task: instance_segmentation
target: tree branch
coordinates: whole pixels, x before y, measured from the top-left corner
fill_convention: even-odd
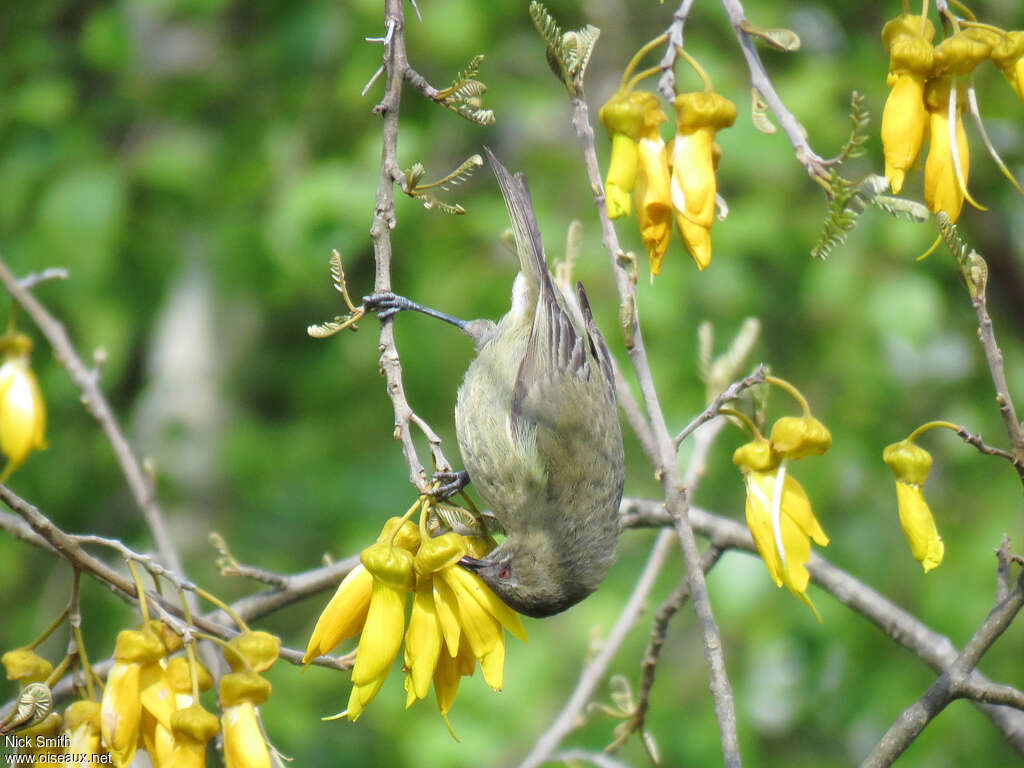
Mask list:
[[[758,92],[765,103],[772,111],[793,147],[798,161],[803,165],[809,176],[819,183],[827,178],[824,160],[811,147],[807,139],[806,131],[781,100],[764,68],[763,64],[750,36],[742,28],[742,24],[746,21],[745,12],[740,0],[721,0],[721,4],[727,15],[748,65],[751,84]]]
[[[1024,590],[1020,577],[1014,588],[1006,598],[994,606],[985,620],[950,666],[938,678],[917,701],[905,709],[862,764],[862,768],[880,768],[891,765],[910,745],[931,721],[954,699],[965,696],[969,689],[965,685],[982,656],[1008,627],[1024,604]],[[978,690],[977,686],[972,686],[971,690]]]
[[[398,122],[403,79],[409,78],[419,89],[416,73],[409,68],[404,41],[403,0],[385,0],[385,10],[384,67],[387,75],[384,98],[374,107],[374,112],[382,116],[382,148],[380,173],[370,234],[373,242],[375,266],[375,292],[391,291],[390,269],[392,257],[390,232],[396,225],[394,206],[394,183],[404,184],[404,177],[397,160]],[[410,471],[409,479],[420,493],[426,492],[428,475],[418,457],[410,426],[414,421],[428,440],[435,470],[450,471],[451,466],[441,450],[439,437],[424,421],[414,414],[405,394],[401,363],[394,337],[392,320],[385,320],[379,327],[380,372],[386,377],[386,389],[393,406],[395,438],[400,441],[403,454]]]

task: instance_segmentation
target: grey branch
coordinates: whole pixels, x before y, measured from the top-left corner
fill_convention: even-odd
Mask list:
[[[759,55],[749,34],[742,29],[742,24],[746,21],[745,12],[740,0],[721,0],[721,4],[727,15],[748,65],[751,84],[760,94],[762,99],[775,116],[794,149],[797,159],[805,168],[810,177],[819,181],[827,178],[824,161],[810,146],[804,128],[787,108],[778,94],[765,70]]]

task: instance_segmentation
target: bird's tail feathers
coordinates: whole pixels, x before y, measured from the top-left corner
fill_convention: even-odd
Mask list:
[[[513,175],[501,164],[489,148],[485,146],[485,150],[498,183],[511,219],[521,270],[527,282],[529,303],[532,307],[541,291],[554,291],[548,270],[541,238],[526,177],[521,172]]]

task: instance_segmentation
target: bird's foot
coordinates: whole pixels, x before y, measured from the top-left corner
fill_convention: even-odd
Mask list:
[[[465,469],[457,472],[435,472],[432,479],[442,484],[433,492],[434,497],[441,501],[445,501],[468,486],[470,482],[469,474]]]
[[[363,297],[363,307],[368,312],[375,312],[382,322],[393,317],[401,311],[418,309],[418,305],[404,297],[391,292],[376,292]]]

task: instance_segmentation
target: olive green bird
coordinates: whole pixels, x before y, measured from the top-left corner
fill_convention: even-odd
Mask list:
[[[511,173],[486,150],[510,215],[521,270],[513,285],[511,310],[496,324],[488,320],[462,321],[387,292],[364,297],[365,307],[378,312],[382,322],[403,310],[417,310],[456,325],[474,340],[477,352],[458,392],[455,414],[457,437],[466,470],[444,478],[452,481],[443,489],[448,496],[471,481],[506,535],[500,545],[482,559],[462,558],[461,565],[477,573],[506,604],[524,615],[543,617],[562,612],[594,591],[614,562],[620,525],[618,511],[624,483],[624,458],[610,353],[594,320],[583,286],[577,282],[575,297],[562,295],[550,276],[525,176]]]

